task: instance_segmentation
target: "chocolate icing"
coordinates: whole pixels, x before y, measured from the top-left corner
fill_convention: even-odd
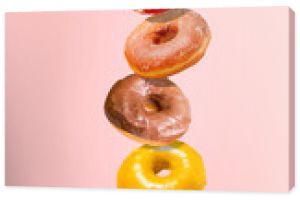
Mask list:
[[[147,21],[155,23],[162,23],[177,19],[178,18],[185,14],[186,12],[191,11],[188,9],[171,9],[167,11],[159,14],[154,15],[146,19]]]
[[[166,78],[158,79],[146,79],[136,75],[130,75],[116,82],[111,89],[105,102],[105,112],[108,119],[112,124],[128,133],[147,141],[159,143],[169,143],[175,140],[185,133],[187,130],[191,120],[190,115],[190,107],[187,99],[182,92],[173,82]],[[156,108],[153,109],[146,109],[149,104]]]

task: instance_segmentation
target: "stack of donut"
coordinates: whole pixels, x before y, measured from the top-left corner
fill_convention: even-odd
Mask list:
[[[113,126],[129,138],[145,145],[133,151],[123,162],[118,172],[117,179],[117,187],[122,188],[165,189],[203,189],[206,184],[205,169],[201,156],[190,146],[177,140],[187,132],[191,119],[190,106],[188,100],[178,86],[167,78],[197,63],[204,55],[211,38],[209,27],[204,19],[197,12],[187,9],[165,9],[161,10],[152,9],[137,11],[143,14],[153,14],[136,27],[128,37],[125,46],[125,57],[134,73],[116,82],[108,93],[104,106],[106,116]],[[161,172],[167,170],[170,173],[162,176]]]

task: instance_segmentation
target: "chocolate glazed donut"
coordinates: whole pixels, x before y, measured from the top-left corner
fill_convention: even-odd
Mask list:
[[[184,134],[187,130],[191,120],[189,102],[182,92],[173,82],[166,78],[158,79],[149,79],[143,78],[137,75],[130,75],[116,82],[110,90],[105,102],[105,112],[108,119],[114,126],[121,130],[122,133],[128,137],[142,143],[153,145],[165,145],[171,143]]]

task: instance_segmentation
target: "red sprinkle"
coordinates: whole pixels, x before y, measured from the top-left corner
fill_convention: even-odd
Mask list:
[[[134,10],[137,12],[141,14],[152,15],[164,12],[170,9],[137,9],[139,10]]]

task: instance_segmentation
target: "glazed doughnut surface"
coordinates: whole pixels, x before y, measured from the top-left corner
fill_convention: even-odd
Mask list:
[[[202,190],[206,184],[206,174],[203,159],[191,146],[179,141],[177,141],[167,146],[156,147],[145,145],[131,152],[131,153],[123,162],[118,172],[118,176],[117,180],[118,188],[129,188],[152,189],[193,189]],[[159,172],[166,169],[170,173],[162,176]]]
[[[189,102],[180,89],[172,82],[166,78],[160,79],[146,79],[136,75],[130,75],[116,82],[110,91],[105,102],[105,112],[108,119],[113,125],[122,131],[127,136],[142,143],[156,145],[164,145],[172,142],[184,134],[187,130],[191,120]]]
[[[185,9],[171,9],[171,10],[149,17],[132,32],[127,39],[125,46],[125,55],[129,64],[135,73],[141,76],[151,78],[156,78],[165,77],[181,71],[197,62],[201,59],[205,52],[209,43],[211,36],[209,28],[206,22],[201,15],[191,10]]]

